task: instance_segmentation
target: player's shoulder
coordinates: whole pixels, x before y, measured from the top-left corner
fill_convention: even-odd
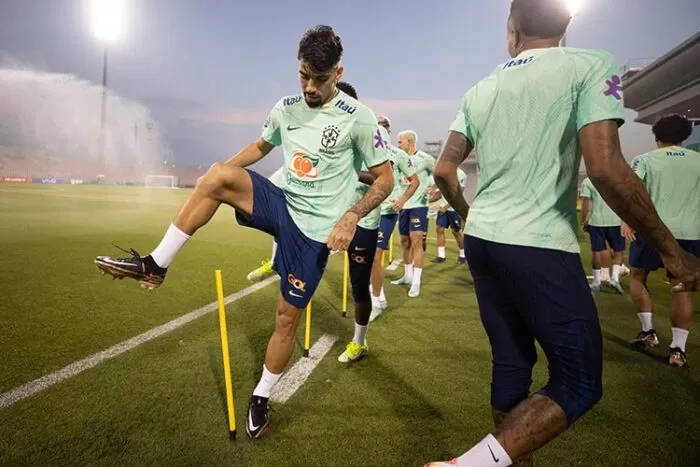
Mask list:
[[[303,96],[300,94],[296,94],[294,95],[290,95],[284,96],[278,100],[275,105],[275,109],[277,109],[283,112],[287,111],[296,107],[303,101]]]
[[[617,62],[613,55],[607,51],[600,49],[591,49],[565,48],[562,51],[564,57],[575,64],[577,70],[580,70],[578,75],[596,70],[607,70],[617,68],[618,66]]]
[[[359,122],[377,126],[378,122],[375,113],[367,106],[350,96],[342,92],[341,92],[336,99],[334,103],[334,106],[338,112],[348,114],[353,117],[353,119]]]

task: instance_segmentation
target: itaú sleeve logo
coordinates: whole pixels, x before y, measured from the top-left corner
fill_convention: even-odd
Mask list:
[[[288,170],[295,174],[299,178],[316,178],[318,175],[318,171],[317,167],[319,163],[319,158],[314,158],[302,152],[295,152],[292,156]]]
[[[306,292],[306,283],[298,279],[292,274],[290,273],[288,276],[288,283],[301,292]]]

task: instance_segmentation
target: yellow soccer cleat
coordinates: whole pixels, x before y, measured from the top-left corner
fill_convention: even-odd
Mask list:
[[[272,262],[268,259],[261,263],[261,266],[251,272],[247,275],[247,279],[252,282],[260,282],[270,277],[274,276],[277,272],[273,269]]]

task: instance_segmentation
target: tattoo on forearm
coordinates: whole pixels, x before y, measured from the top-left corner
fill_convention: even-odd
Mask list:
[[[590,125],[581,130],[581,140],[590,178],[593,183],[611,209],[661,253],[672,253],[676,244],[672,234],[661,220],[649,195],[641,180],[624,160],[622,156],[617,128],[613,121]]]
[[[357,214],[360,219],[368,214],[377,207],[390,195],[393,188],[393,180],[389,180],[389,183],[379,178],[377,178],[359,202],[348,211]]]

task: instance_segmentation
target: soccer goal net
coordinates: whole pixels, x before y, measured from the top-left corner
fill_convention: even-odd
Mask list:
[[[145,182],[145,187],[166,188],[177,188],[178,184],[178,177],[171,175],[146,175]]]

